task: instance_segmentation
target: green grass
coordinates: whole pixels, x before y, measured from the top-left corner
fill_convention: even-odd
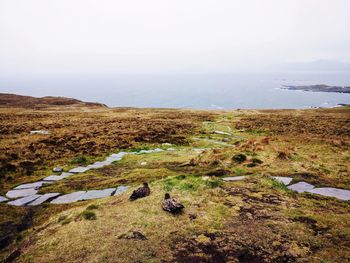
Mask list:
[[[89,220],[96,220],[97,218],[96,213],[92,211],[88,210],[84,210],[86,211],[83,211],[81,215],[84,219]]]

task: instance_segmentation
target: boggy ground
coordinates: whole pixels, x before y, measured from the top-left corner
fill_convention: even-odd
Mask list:
[[[32,138],[26,134],[29,130],[43,128],[55,131],[54,125],[62,125],[53,136],[80,133],[75,121],[88,119],[92,128],[100,132],[86,140],[106,143],[106,136],[114,127],[130,140],[131,145],[117,148],[160,148],[164,142],[170,142],[175,150],[144,155],[128,155],[121,161],[104,168],[73,176],[56,184],[43,187],[41,191],[67,193],[83,189],[96,189],[128,184],[131,188],[121,196],[64,205],[44,205],[32,208],[10,207],[1,203],[1,235],[8,237],[1,240],[2,258],[19,262],[350,262],[350,203],[335,199],[308,194],[297,194],[289,190],[283,185],[271,179],[270,175],[293,177],[293,182],[304,181],[320,186],[328,186],[350,189],[350,152],[347,146],[350,142],[350,108],[324,110],[202,112],[198,111],[114,109],[43,112],[29,112],[25,114],[44,114],[47,126],[37,127],[44,120],[33,118],[21,127],[31,127],[11,139],[1,139],[2,147],[23,137]],[[115,152],[112,143],[108,149],[84,152],[77,143],[79,151],[69,151],[66,156],[53,155],[47,165],[37,165],[31,175],[17,177],[17,172],[6,173],[5,177],[12,176],[11,183],[4,183],[5,187],[39,178],[57,163],[70,168],[70,162],[80,161],[89,162],[108,153]],[[160,204],[165,192],[177,197],[186,207],[183,214],[174,216],[162,211]],[[152,191],[149,197],[131,203],[128,198],[132,190],[145,181],[149,182]],[[129,127],[135,117],[143,123],[142,138],[153,138],[140,141],[134,139],[138,134]],[[222,176],[249,175],[247,180],[235,182],[222,182]],[[216,130],[231,132],[233,136],[215,134]],[[8,123],[15,122],[10,115],[14,113],[7,112]],[[70,125],[61,124],[60,118],[67,120]],[[200,153],[197,148],[212,148]],[[227,143],[227,145],[215,144],[214,140]],[[164,124],[160,130],[156,123]],[[49,120],[59,115],[55,122]],[[45,135],[35,137],[42,140]]]

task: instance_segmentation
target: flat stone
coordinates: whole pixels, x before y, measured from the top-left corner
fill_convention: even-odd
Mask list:
[[[66,178],[74,174],[72,173],[62,173],[62,174],[58,176],[59,175],[51,175],[43,179],[45,181],[58,181]]]
[[[25,184],[22,184],[14,188],[16,190],[21,189],[25,189],[32,188],[37,189],[41,187],[45,182],[41,181],[38,182]]]
[[[49,193],[42,195],[38,198],[28,204],[30,206],[34,206],[39,205],[54,198],[55,197],[56,197],[61,194],[59,193]]]
[[[87,192],[83,191],[77,191],[79,192],[75,192],[68,194],[60,196],[51,201],[50,203],[55,204],[63,204],[75,202],[79,201],[82,196]]]
[[[285,185],[289,185],[293,179],[294,178],[288,177],[280,177],[276,176],[272,178],[276,179],[275,180],[279,182],[284,184]]]
[[[114,194],[114,196],[120,195],[121,194],[128,190],[128,186],[118,186]]]
[[[60,167],[55,167],[54,169],[53,167],[53,172],[61,172],[64,170]]]
[[[243,180],[248,176],[237,176],[233,177],[226,177],[221,180],[228,181],[236,181]]]
[[[77,167],[72,169],[68,172],[71,173],[83,173],[89,170],[91,168],[85,167]]]
[[[165,150],[170,151],[175,151],[177,149],[173,148],[168,148]]]
[[[299,193],[302,193],[313,189],[314,187],[314,186],[305,182],[301,182],[288,186],[288,189],[293,190]]]
[[[120,152],[116,154],[111,154],[110,157],[117,158],[122,158],[126,155],[131,153],[125,152]]]
[[[22,197],[35,195],[38,191],[36,189],[32,188],[29,188],[27,189],[11,190],[6,193],[6,196],[9,198],[17,198]]]
[[[49,134],[49,131],[45,130],[32,130],[34,131],[30,131],[30,133],[31,135],[38,134],[46,135]]]
[[[79,200],[86,200],[102,198],[112,196],[112,195],[116,190],[116,188],[107,188],[109,189],[97,190],[90,190],[86,192],[86,193],[81,196]]]
[[[170,143],[162,143],[163,146],[172,146],[172,144]]]
[[[0,203],[8,200],[6,197],[0,196]]]
[[[219,131],[214,131],[214,133],[222,135],[227,135],[231,136],[232,134],[227,132]]]
[[[19,206],[23,206],[35,200],[41,196],[41,195],[34,194],[34,195],[27,196],[13,201],[8,202],[7,204],[10,205]]]
[[[346,201],[350,200],[350,191],[348,190],[333,188],[326,187],[324,188],[315,188],[311,190],[306,191],[310,193],[311,193],[329,197],[334,197],[338,199]]]

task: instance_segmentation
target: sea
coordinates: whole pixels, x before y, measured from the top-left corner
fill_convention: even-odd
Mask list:
[[[242,74],[126,74],[120,75],[116,74],[44,75],[27,76],[23,75],[15,76],[0,76],[0,93],[10,93],[40,97],[47,96],[57,96],[70,97],[86,101],[103,103],[112,107],[178,108],[207,109],[295,109],[322,107],[334,107],[340,104],[350,104],[350,94],[296,91],[281,89],[285,85],[304,85],[321,84],[343,86],[350,86],[350,72],[302,72],[290,72],[286,73]]]

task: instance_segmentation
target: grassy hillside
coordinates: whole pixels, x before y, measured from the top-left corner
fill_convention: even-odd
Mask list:
[[[28,109],[2,109],[0,113],[1,121],[1,188],[2,194],[20,183],[33,181],[48,175],[54,166],[61,166],[67,169],[79,163],[88,164],[113,152],[171,147],[172,151],[127,156],[122,160],[107,167],[77,175],[40,189],[41,193],[55,192],[70,193],[79,190],[100,189],[122,185],[131,186],[127,192],[119,196],[64,205],[45,204],[37,207],[13,207],[0,203],[0,222],[2,258],[19,262],[345,262],[350,261],[350,202],[305,193],[297,194],[270,176],[291,176],[294,182],[303,181],[316,185],[350,189],[350,108],[309,110],[219,111],[215,112],[180,110],[140,109],[95,109],[87,108],[69,110],[58,109],[33,111]],[[177,198],[186,206],[183,214],[174,216],[162,210],[161,202],[166,191]],[[151,189],[151,196],[132,202],[127,197],[143,182],[149,182]],[[226,176],[238,176],[247,175],[246,181],[225,182],[220,179]],[[28,135],[31,129],[43,129],[51,131],[49,135]]]

